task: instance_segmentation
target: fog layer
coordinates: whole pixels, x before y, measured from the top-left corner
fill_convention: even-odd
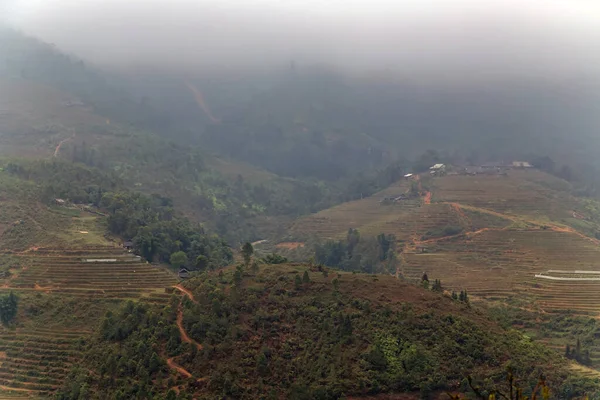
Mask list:
[[[31,34],[96,63],[118,66],[150,65],[182,69],[255,68],[286,64],[293,60],[299,63],[325,63],[356,70],[379,69],[415,73],[429,73],[433,76],[447,75],[466,78],[520,75],[543,76],[594,76],[600,65],[600,6],[590,1],[529,0],[525,1],[506,0],[485,2],[465,0],[370,0],[288,1],[266,0],[249,1],[135,0],[122,1],[110,0],[5,0],[0,5],[4,20]]]

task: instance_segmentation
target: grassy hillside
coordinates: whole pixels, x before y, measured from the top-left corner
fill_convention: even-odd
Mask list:
[[[180,398],[207,398],[222,397],[247,398],[334,399],[341,396],[358,397],[383,393],[401,393],[428,398],[440,390],[467,391],[466,374],[490,387],[501,382],[508,365],[520,376],[522,384],[530,391],[540,373],[544,372],[556,397],[594,395],[597,387],[593,380],[579,378],[559,356],[512,330],[506,330],[489,319],[482,311],[443,295],[412,286],[392,277],[330,272],[302,264],[263,265],[250,271],[232,269],[203,275],[185,282],[165,308],[147,308],[131,304],[117,313],[108,314],[87,350],[85,361],[96,373],[76,372],[63,389],[64,398],[72,398],[84,388],[91,399],[100,393],[118,398],[174,396]]]
[[[477,300],[484,300],[499,307],[515,307],[524,314],[510,320],[519,328],[526,327],[531,335],[563,353],[566,345],[573,346],[577,338],[594,337],[575,327],[587,325],[588,317],[595,318],[600,310],[600,300],[597,295],[600,286],[598,262],[600,254],[598,207],[596,200],[574,196],[572,185],[565,181],[536,170],[525,171],[513,170],[506,176],[449,176],[433,179],[429,186],[430,194],[419,199],[388,204],[379,202],[383,198],[405,191],[409,183],[403,181],[371,197],[343,204],[300,219],[292,225],[290,237],[286,240],[306,242],[305,246],[293,251],[282,248],[277,249],[289,256],[308,257],[316,240],[335,240],[316,246],[317,260],[345,269],[360,270],[371,268],[363,259],[375,259],[376,271],[394,274],[418,282],[425,271],[431,279],[440,279],[447,290],[465,290]],[[379,234],[393,235],[388,256],[381,256],[381,245],[376,242],[368,247],[369,238]],[[598,369],[598,345],[595,340],[586,339],[586,350],[591,353],[590,365]],[[360,232],[360,243],[351,245],[350,227]],[[571,317],[580,322],[569,324],[557,320]],[[540,329],[539,320],[545,321],[545,327]],[[353,254],[363,258],[357,263]]]

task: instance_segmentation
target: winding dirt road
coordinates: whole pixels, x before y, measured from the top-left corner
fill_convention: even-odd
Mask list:
[[[199,343],[194,340],[188,335],[183,326],[183,304],[181,300],[178,307],[176,323],[178,327],[180,334],[182,342],[194,344],[198,350],[202,350],[203,346]],[[167,363],[170,368],[176,371],[187,378],[191,378],[192,374],[184,368],[176,363],[173,356],[172,358],[167,359]],[[192,302],[197,303],[192,293],[181,285],[176,285],[172,287],[186,295]]]

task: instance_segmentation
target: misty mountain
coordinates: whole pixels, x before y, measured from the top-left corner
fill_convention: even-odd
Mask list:
[[[85,104],[93,107],[99,113],[120,121],[158,130],[165,127],[169,123],[166,115],[136,99],[129,93],[119,87],[117,81],[112,82],[110,76],[92,67],[87,66],[82,59],[64,53],[55,46],[27,36],[14,30],[0,27],[0,77],[11,79],[19,78],[44,84],[75,95]]]

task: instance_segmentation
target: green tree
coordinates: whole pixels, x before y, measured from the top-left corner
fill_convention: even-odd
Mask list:
[[[309,271],[305,271],[302,278],[303,283],[306,284],[310,283],[310,278],[308,272]]]
[[[180,268],[186,265],[188,261],[186,253],[182,251],[179,251],[172,253],[170,257],[170,264],[176,268]]]
[[[2,323],[6,325],[12,321],[16,317],[18,308],[18,298],[12,291],[8,294],[0,297],[0,319]]]
[[[252,254],[253,256],[254,250],[252,244],[248,242],[247,242],[242,246],[242,250],[241,250],[245,265],[249,266],[251,260]]]
[[[240,286],[242,282],[243,278],[243,267],[242,265],[238,265],[236,268],[236,270],[233,277],[235,287],[236,286]]]
[[[295,289],[298,290],[300,289],[302,284],[302,280],[298,274],[296,274],[294,280]]]
[[[198,257],[197,255],[195,262],[195,266],[197,269],[202,271],[208,269],[209,265],[209,258],[203,255],[199,255]]]

